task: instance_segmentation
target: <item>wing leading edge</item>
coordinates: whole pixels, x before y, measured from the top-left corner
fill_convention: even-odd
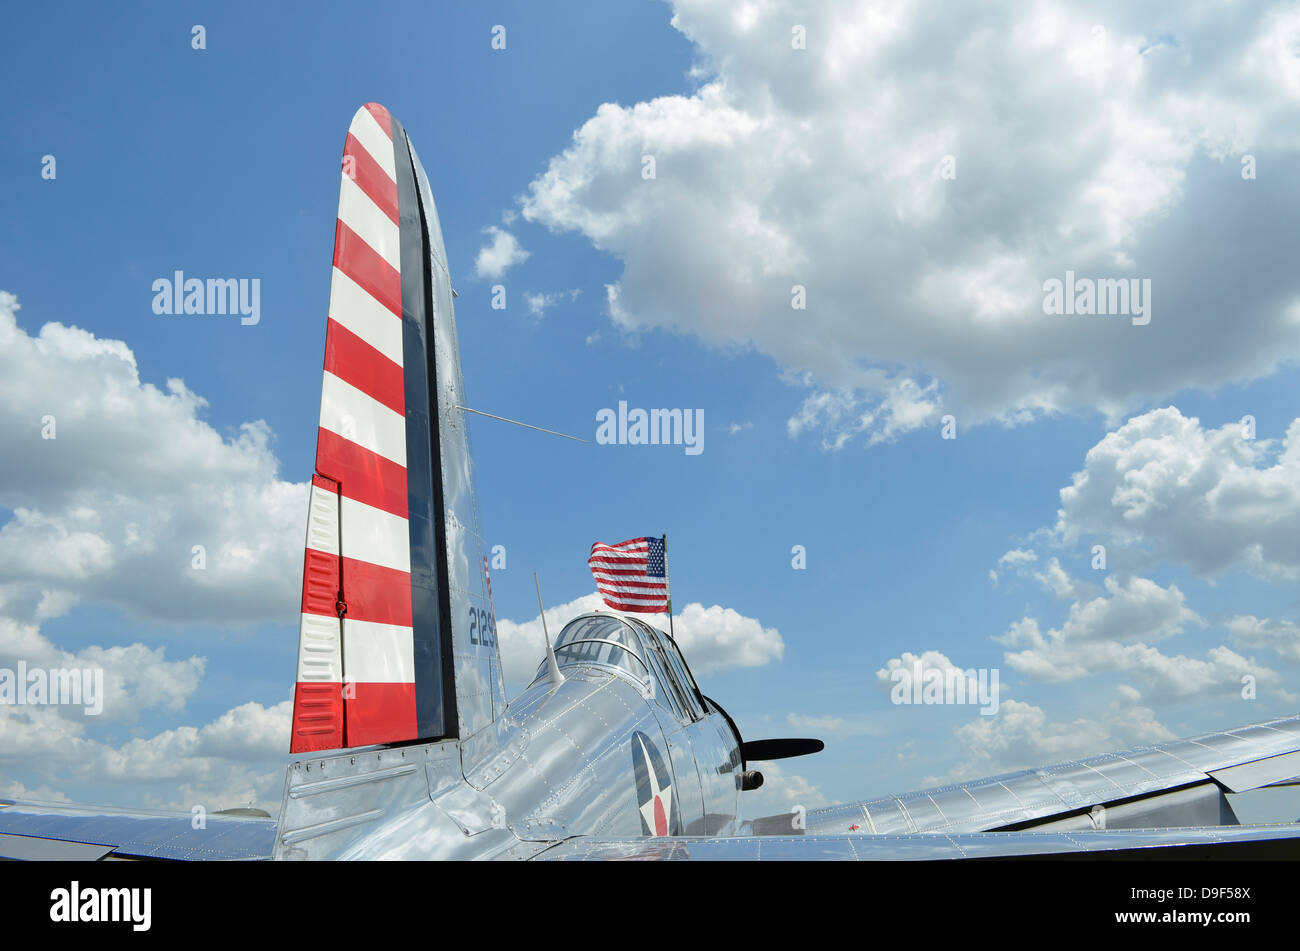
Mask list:
[[[873,800],[810,810],[796,824],[794,814],[766,817],[750,824],[756,834],[714,838],[602,839],[576,836],[538,855],[543,860],[899,861],[1044,857],[1157,858],[1300,858],[1300,823],[1239,825],[1224,793],[1300,783],[1300,717],[1292,717],[1051,766]]]
[[[190,813],[117,809],[110,807],[0,799],[0,858],[47,860],[65,859],[87,861],[106,859],[241,860],[270,859],[277,825],[274,819],[208,813],[200,822]]]
[[[1048,823],[1085,830],[1238,824],[1223,794],[1295,781],[1300,773],[1300,715],[1125,751],[925,790],[807,811],[805,831],[813,835],[852,834],[859,836],[928,833],[966,833],[1042,827]]]
[[[1297,858],[1300,854],[1300,823],[1202,828],[1184,828],[1071,832],[993,832],[960,834],[764,836],[760,835],[705,838],[657,838],[602,839],[579,837],[562,842],[537,856],[539,860],[586,861],[921,861],[975,859],[1063,857],[1192,859],[1203,858]]]

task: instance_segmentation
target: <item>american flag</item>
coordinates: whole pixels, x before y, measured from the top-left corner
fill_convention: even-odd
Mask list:
[[[669,611],[670,597],[667,576],[665,542],[661,537],[639,537],[613,545],[593,543],[588,563],[604,602],[614,610],[642,613],[657,613]]]

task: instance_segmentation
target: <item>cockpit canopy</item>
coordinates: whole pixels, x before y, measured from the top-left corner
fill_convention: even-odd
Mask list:
[[[561,669],[576,665],[595,665],[620,671],[648,690],[657,701],[679,718],[687,721],[702,718],[706,712],[703,698],[676,644],[669,635],[636,618],[598,612],[578,617],[568,623],[556,639],[554,647],[557,663]],[[544,677],[545,664],[544,660],[534,680]]]
[[[558,665],[562,668],[580,663],[613,666],[625,670],[638,680],[643,680],[650,671],[642,656],[639,642],[630,625],[617,616],[596,614],[577,618],[565,626],[557,638],[554,648]]]

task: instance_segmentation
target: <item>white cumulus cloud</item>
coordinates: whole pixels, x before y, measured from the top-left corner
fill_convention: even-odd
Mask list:
[[[484,229],[490,240],[480,249],[476,258],[475,269],[477,276],[491,280],[499,279],[512,267],[528,258],[530,253],[522,248],[515,236],[510,232],[494,226]]]
[[[1261,619],[1251,615],[1233,617],[1228,623],[1228,629],[1233,638],[1241,644],[1252,647],[1266,648],[1274,651],[1286,660],[1295,663],[1300,663],[1300,626],[1289,620]]]
[[[1153,699],[1171,700],[1199,695],[1238,696],[1245,677],[1253,677],[1260,686],[1277,690],[1277,697],[1288,698],[1279,673],[1222,645],[1211,647],[1203,657],[1167,654],[1147,642],[1175,638],[1189,625],[1203,627],[1207,623],[1186,605],[1183,593],[1175,586],[1163,587],[1147,579],[1108,577],[1105,583],[1106,594],[1090,600],[1072,602],[1063,626],[1042,632],[1037,619],[1028,616],[1012,624],[1004,635],[994,639],[1012,649],[1003,656],[1007,666],[1038,682],[1071,681],[1104,673],[1118,673],[1136,677],[1146,685]]]
[[[699,603],[689,603],[673,618],[675,638],[692,672],[698,677],[720,670],[764,665],[783,656],[784,643],[778,631],[728,608],[717,605],[706,607]],[[528,684],[545,656],[545,644],[541,616],[521,622],[498,618],[497,627],[505,679],[512,684]],[[598,610],[611,613],[596,592],[545,610],[546,626],[553,641],[565,623],[581,614]],[[666,615],[644,615],[643,620],[666,631],[668,626]]]
[[[199,417],[206,403],[176,378],[160,389],[142,380],[133,352],[124,342],[100,338],[79,328],[49,322],[33,337],[17,325],[15,296],[0,291],[0,431],[6,432],[7,450],[0,458],[0,508],[14,512],[0,532],[0,602],[8,616],[28,620],[62,614],[77,600],[116,605],[138,617],[167,621],[202,620],[222,624],[293,618],[302,565],[307,496],[305,484],[281,481],[268,427],[260,420],[245,423],[227,438]]]
[[[1283,440],[1247,439],[1241,422],[1233,421],[1211,430],[1171,405],[1133,417],[1088,450],[1083,468],[1072,476],[1072,484],[1060,490],[1061,503],[1055,531],[1067,545],[1086,535],[1131,548],[1140,558],[1184,565],[1207,577],[1233,569],[1245,570],[1269,580],[1300,580],[1300,418],[1292,421]]]
[[[1157,17],[1126,3],[1080,4],[1051,0],[1028,5],[852,2],[811,6],[787,0],[730,5],[700,0],[674,0],[672,24],[696,47],[698,90],[625,105],[603,103],[528,187],[522,216],[558,232],[577,232],[622,262],[622,275],[608,290],[609,317],[625,331],[667,327],[724,347],[751,346],[770,356],[808,393],[789,421],[790,434],[819,433],[826,448],[887,440],[953,412],[963,426],[991,419],[1013,424],[1052,413],[1100,409],[1110,418],[1188,386],[1207,388],[1265,376],[1300,351],[1299,277],[1275,252],[1300,208],[1300,187],[1285,173],[1242,180],[1240,159],[1247,154],[1276,169],[1295,159],[1300,9],[1282,4],[1243,8],[1200,2],[1169,6]],[[1082,277],[1151,279],[1151,322],[1044,315],[1044,282],[1070,271]],[[806,49],[791,48],[794,24],[805,28]],[[654,156],[655,175],[643,178],[644,156]]]
[[[953,731],[967,752],[966,758],[943,777],[932,777],[930,781],[947,782],[969,780],[1012,770],[1047,766],[1060,762],[1175,739],[1175,735],[1156,720],[1153,710],[1140,704],[1136,690],[1121,688],[1117,699],[1111,702],[1099,717],[1052,720],[1041,707],[1017,700],[1004,701],[997,717],[979,717]]]

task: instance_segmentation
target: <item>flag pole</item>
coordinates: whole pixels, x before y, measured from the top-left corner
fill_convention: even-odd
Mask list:
[[[665,572],[665,583],[668,595],[667,604],[670,627],[670,637],[675,642],[675,633],[673,629],[673,614],[670,578],[668,564],[668,548],[665,533],[662,537],[662,541],[664,550]]]

